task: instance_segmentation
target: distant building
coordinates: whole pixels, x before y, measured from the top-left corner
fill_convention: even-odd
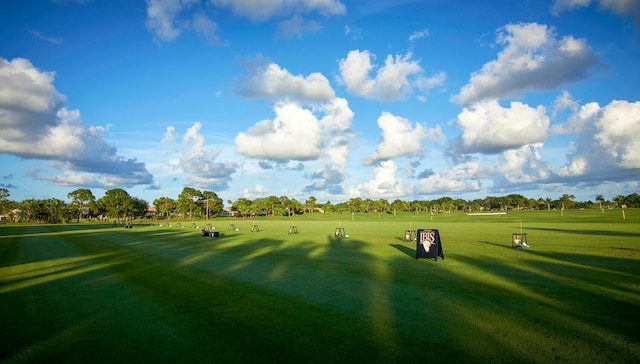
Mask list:
[[[232,208],[224,207],[222,212],[221,216],[226,217],[233,217],[235,214],[235,212],[230,209]]]
[[[157,215],[157,208],[154,206],[148,206],[146,210],[146,216],[153,216]]]

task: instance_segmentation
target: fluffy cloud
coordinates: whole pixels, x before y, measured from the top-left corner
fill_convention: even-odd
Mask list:
[[[344,180],[344,171],[336,168],[329,163],[324,162],[322,168],[306,176],[314,182],[303,187],[304,192],[310,192],[321,191],[336,195],[342,194],[344,190],[343,184]]]
[[[444,139],[444,136],[439,128],[429,130],[418,123],[413,129],[409,120],[391,114],[384,111],[377,121],[378,125],[382,131],[382,140],[376,151],[365,158],[363,162],[367,166],[385,160],[405,156],[419,156],[423,154],[421,143],[423,139],[428,138],[432,140]]]
[[[106,128],[84,124],[81,120],[79,110],[68,110],[64,107],[65,97],[57,92],[53,84],[54,74],[50,72],[41,72],[25,59],[17,59],[10,61],[0,58],[0,126],[3,131],[0,137],[0,152],[16,155],[22,158],[48,160],[54,170],[65,170],[64,173],[54,173],[50,176],[42,176],[49,171],[33,170],[30,174],[35,178],[49,180],[54,183],[67,186],[84,185],[96,187],[130,186],[138,184],[153,184],[153,177],[147,170],[144,163],[118,156],[116,148],[107,142],[105,136]]]
[[[175,127],[173,126],[168,126],[166,129],[164,136],[162,140],[163,143],[168,142],[174,142],[176,137],[175,134]]]
[[[170,41],[175,40],[182,31],[182,29],[176,27],[174,23],[176,17],[182,10],[186,6],[192,5],[195,1],[183,0],[147,0],[147,15],[146,26],[148,30],[152,32],[157,40],[164,41]]]
[[[481,185],[479,179],[483,176],[481,172],[481,165],[477,162],[471,161],[467,161],[454,166],[441,173],[431,171],[427,173],[425,178],[419,179],[417,191],[421,193],[433,194],[438,193],[450,193],[453,191],[476,191],[480,189]]]
[[[321,25],[316,21],[304,18],[298,14],[296,14],[291,18],[287,20],[281,21],[278,25],[278,35],[284,38],[291,38],[305,32],[316,32],[321,29]]]
[[[358,96],[385,101],[389,101],[403,99],[412,93],[415,87],[426,93],[429,89],[442,84],[446,76],[442,72],[430,77],[423,77],[423,70],[418,61],[411,59],[411,53],[396,56],[388,55],[383,66],[377,69],[375,78],[369,76],[376,69],[372,61],[375,57],[367,51],[353,50],[348,53],[347,57],[339,61],[340,75],[340,81],[345,84],[349,92]]]
[[[146,0],[147,6],[147,14],[146,27],[153,34],[156,41],[174,41],[184,30],[192,30],[204,36],[212,45],[220,42],[217,35],[217,23],[212,20],[206,12],[211,5],[221,8],[230,9],[235,15],[248,18],[254,21],[264,21],[276,17],[292,17],[279,23],[279,34],[288,37],[307,31],[317,31],[321,26],[315,21],[302,18],[301,14],[317,13],[323,16],[342,15],[346,13],[346,8],[339,0],[218,0]]]
[[[271,18],[276,17],[317,12],[322,15],[342,15],[346,13],[346,7],[338,0],[211,0],[212,3],[221,7],[230,8],[236,15],[249,18],[255,21],[263,21]]]
[[[239,94],[245,97],[260,97],[281,98],[285,97],[300,101],[317,102],[327,101],[335,98],[335,93],[326,77],[319,73],[312,73],[306,77],[302,75],[292,75],[290,72],[274,63],[269,62],[259,57],[257,57],[252,64],[247,66],[248,75],[241,79],[238,90]]]
[[[311,111],[305,109],[295,102],[281,101],[274,106],[276,116],[274,120],[266,120],[259,122],[245,133],[239,133],[235,139],[237,153],[250,157],[268,159],[280,161],[291,160],[307,160],[316,159],[319,155],[322,142],[320,123]]]
[[[594,1],[592,0],[554,0],[551,11],[554,15],[558,15],[560,11],[570,10],[587,6]]]
[[[56,125],[56,113],[66,102],[66,97],[58,92],[53,85],[55,72],[42,72],[33,66],[28,59],[17,58],[9,61],[0,57],[0,107],[2,111],[0,115],[0,125],[3,129],[2,138],[9,139],[16,138],[20,141],[29,136],[39,135],[45,132],[47,127],[52,127]]]
[[[343,191],[342,183],[344,180],[344,173],[349,153],[352,147],[351,142],[354,133],[351,129],[351,123],[354,114],[349,107],[346,99],[340,98],[336,98],[322,105],[325,114],[320,121],[323,129],[323,147],[320,156],[323,160],[321,169],[307,176],[309,178],[316,181],[305,187],[305,191],[326,190],[333,194],[341,194]]]
[[[555,15],[559,15],[560,12],[588,6],[593,3],[597,3],[600,8],[612,11],[617,14],[631,14],[635,17],[636,24],[640,24],[640,2],[633,0],[554,0],[551,11]]]
[[[552,132],[558,134],[580,133],[585,126],[593,117],[599,111],[600,107],[597,103],[589,103],[580,107],[577,104],[572,106],[574,113],[570,115],[566,123],[562,123],[553,125],[550,130]]]
[[[409,37],[409,41],[412,42],[413,42],[419,39],[427,37],[429,35],[429,31],[428,29],[424,29],[422,30],[416,31]]]
[[[636,181],[640,172],[640,140],[635,136],[640,135],[640,102],[614,101],[603,107],[594,102],[583,105],[562,124],[555,125],[551,132],[567,134],[576,134],[577,138],[569,143],[569,150],[566,163],[560,166],[554,166],[542,159],[543,143],[522,141],[494,156],[485,156],[481,162],[468,158],[441,173],[428,169],[419,175],[418,191],[424,193],[444,193],[452,191],[472,191],[481,188],[480,180],[491,180],[493,190],[500,191],[516,187],[538,189],[541,185],[547,188],[558,188],[557,193],[568,184],[573,185],[577,182],[581,187],[599,185],[605,181],[612,183],[620,181]],[[488,134],[497,129],[485,125]],[[565,93],[561,98],[571,99]],[[473,152],[482,152],[477,147]],[[482,137],[488,142],[492,138]]]
[[[147,0],[147,13],[146,28],[153,34],[156,41],[173,41],[185,30],[192,29],[203,36],[208,39],[210,43],[218,43],[218,38],[216,33],[217,29],[217,24],[207,16],[204,12],[200,11],[185,15],[183,13],[200,4],[201,0]]]
[[[503,152],[500,160],[494,162],[488,167],[486,167],[488,173],[493,176],[494,186],[496,188],[507,185],[521,185],[542,182],[548,180],[552,175],[552,168],[549,163],[543,161],[539,152],[543,148],[543,143],[535,143],[523,146],[517,149],[508,150]]]
[[[457,117],[456,126],[463,130],[462,135],[453,140],[450,147],[455,153],[495,153],[509,149],[515,149],[527,144],[535,143],[544,141],[549,125],[549,119],[543,106],[533,108],[520,102],[511,102],[509,108],[501,107],[497,100],[489,100],[474,104],[465,108]]]
[[[206,147],[204,137],[200,132],[202,126],[200,122],[195,122],[187,131],[182,139],[182,154],[178,163],[179,167],[188,174],[185,183],[194,187],[203,188],[214,190],[224,190],[228,189],[232,174],[236,172],[238,166],[237,163],[228,161],[218,162],[216,160],[221,151],[220,149],[211,149]]]
[[[206,15],[202,13],[193,14],[191,25],[195,32],[203,36],[208,40],[209,44],[214,45],[219,44],[220,40],[217,34],[217,24]]]
[[[497,43],[503,47],[499,54],[497,59],[484,64],[481,70],[476,72],[472,75],[468,84],[463,86],[459,94],[453,97],[454,101],[464,104],[472,103],[486,99],[501,98],[515,93],[533,90],[551,90],[560,86],[588,78],[588,70],[596,63],[596,58],[586,41],[569,36],[557,38],[552,28],[534,22],[526,24],[509,24],[499,30],[497,37]]]
[[[247,67],[248,75],[242,79],[238,90],[240,94],[246,97],[265,97],[279,100],[274,107],[276,117],[272,120],[264,120],[257,123],[245,133],[239,133],[235,140],[237,152],[249,157],[269,160],[278,163],[289,161],[321,160],[321,168],[306,175],[313,183],[305,187],[305,191],[330,190],[340,194],[344,177],[344,171],[351,145],[350,140],[353,135],[351,128],[353,114],[346,99],[337,98],[326,77],[319,73],[313,73],[307,76],[294,75],[276,64],[257,56]]]
[[[640,132],[640,102],[614,101],[602,108],[596,103],[589,103],[581,107],[580,111],[569,120],[570,126],[564,129],[579,132],[578,137],[571,150],[568,163],[558,170],[558,174],[565,178],[579,177],[586,180],[591,179],[622,180],[637,177],[640,172],[640,141],[637,137]]]
[[[349,196],[373,198],[385,198],[405,196],[411,195],[413,191],[413,186],[403,183],[402,180],[396,177],[397,167],[394,161],[390,160],[381,162],[378,166],[374,168],[374,178],[371,180],[354,188],[351,188],[349,192]]]
[[[353,136],[353,132],[351,129],[351,124],[354,114],[350,108],[346,99],[340,98],[336,98],[330,102],[323,104],[322,108],[325,114],[320,121],[324,132],[323,139],[323,153],[328,159],[331,165],[336,169],[340,171],[344,171],[347,161],[349,151],[351,147],[350,141]]]
[[[301,161],[317,159],[323,155],[328,157],[339,169],[343,169],[346,162],[346,150],[348,150],[348,138],[351,134],[349,127],[353,115],[345,99],[336,99],[327,103],[314,106],[313,111],[325,114],[320,120],[313,112],[290,100],[282,100],[276,103],[274,110],[277,116],[272,120],[264,120],[257,123],[245,132],[239,133],[235,139],[237,152],[249,157],[279,161],[297,160]]]
[[[613,101],[602,110],[602,115],[595,122],[597,132],[594,136],[595,140],[602,146],[616,165],[623,168],[636,169],[640,168],[640,140],[638,137],[640,134],[640,102],[631,103],[627,101]]]
[[[569,92],[565,90],[555,99],[553,107],[553,113],[554,115],[559,112],[566,109],[570,109],[574,112],[576,112],[579,106],[578,102],[575,100]]]

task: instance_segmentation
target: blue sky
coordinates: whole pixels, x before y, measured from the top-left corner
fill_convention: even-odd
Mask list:
[[[11,200],[54,197],[66,200],[67,192],[88,187],[100,198],[106,190],[118,187],[150,202],[161,196],[176,198],[184,186],[214,191],[224,200],[284,195],[303,201],[313,195],[321,202],[340,202],[351,198],[432,199],[444,196],[469,199],[516,193],[535,198],[574,194],[578,200],[593,200],[598,193],[609,199],[640,190],[640,2],[633,0],[468,1],[446,0],[405,1],[289,0],[10,0],[1,3],[0,19],[0,186],[9,190]]]

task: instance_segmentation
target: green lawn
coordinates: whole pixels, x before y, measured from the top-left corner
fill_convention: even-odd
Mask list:
[[[438,214],[364,214],[348,215],[315,213],[293,218],[215,219],[209,221],[222,235],[218,238],[202,238],[199,233],[205,222],[181,221],[183,226],[136,226],[132,229],[103,224],[37,225],[0,225],[0,363],[61,362],[415,362],[510,362],[640,363],[640,210],[628,209],[624,221],[621,210],[510,212],[506,215],[468,216],[464,213]],[[415,260],[415,243],[402,240],[406,229],[439,228],[444,250],[445,260]],[[528,232],[529,249],[511,249],[511,233]],[[337,226],[344,227],[349,237],[337,239],[332,236]],[[287,234],[290,225],[296,225],[300,234]],[[251,232],[251,225],[258,225],[260,231]],[[240,230],[227,230],[232,223]]]

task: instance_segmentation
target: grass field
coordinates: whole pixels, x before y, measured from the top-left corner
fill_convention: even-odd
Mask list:
[[[640,363],[640,210],[628,209],[624,221],[621,210],[550,211],[510,212],[506,215],[468,216],[463,213],[442,214],[346,215],[315,213],[293,218],[263,218],[252,220],[218,218],[210,221],[222,235],[218,238],[203,238],[190,221],[182,221],[183,226],[136,226],[130,230],[108,224],[32,225],[0,225],[0,363],[66,362],[334,362],[481,362]],[[415,242],[403,241],[405,229],[439,228],[445,260],[415,260]],[[511,234],[521,230],[528,233],[529,249],[511,249]],[[333,238],[337,226],[344,227],[349,238]],[[287,234],[290,225],[296,225],[300,234]],[[226,229],[232,222],[240,231]],[[255,223],[261,231],[250,232]]]

